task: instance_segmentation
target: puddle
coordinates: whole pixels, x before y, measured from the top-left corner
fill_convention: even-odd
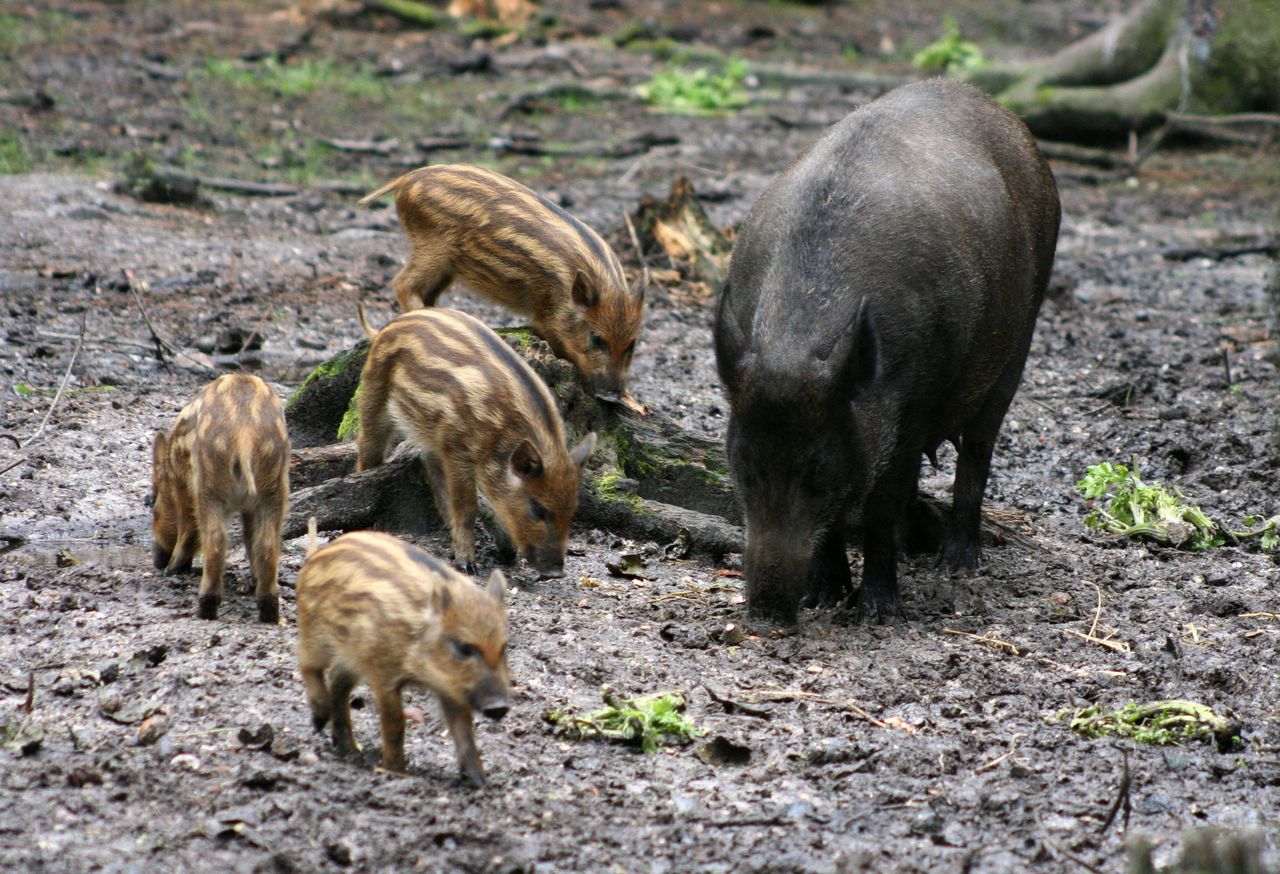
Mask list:
[[[16,559],[32,567],[49,568],[70,567],[81,564],[112,568],[139,568],[150,569],[152,565],[150,546],[91,540],[61,539],[23,541],[0,548],[0,554],[9,559]]]

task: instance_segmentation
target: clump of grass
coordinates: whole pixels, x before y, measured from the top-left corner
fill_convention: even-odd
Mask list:
[[[660,742],[688,743],[706,733],[684,715],[685,699],[681,693],[674,691],[654,693],[624,700],[619,698],[608,685],[600,691],[606,705],[582,717],[559,710],[549,711],[543,715],[556,733],[577,740],[596,738],[637,746],[645,753],[655,752]]]
[[[1177,488],[1167,489],[1163,485],[1144,483],[1137,471],[1123,465],[1103,462],[1088,468],[1084,477],[1075,485],[1087,501],[1095,502],[1093,508],[1084,521],[1087,526],[1109,533],[1201,550],[1221,546],[1227,541],[1223,529],[1198,507],[1190,503]]]
[[[1240,745],[1241,725],[1216,714],[1207,706],[1186,700],[1167,700],[1143,704],[1132,703],[1106,713],[1097,705],[1075,710],[1063,710],[1053,716],[1052,721],[1069,720],[1068,728],[1086,738],[1117,737],[1129,738],[1137,742],[1154,745],[1179,745],[1200,740],[1213,740],[1221,751],[1228,751]]]
[[[10,132],[0,133],[0,174],[11,175],[29,172],[31,165],[30,157],[23,142],[16,133]]]
[[[943,19],[944,33],[941,38],[925,47],[914,56],[913,63],[915,67],[924,71],[955,73],[977,69],[986,63],[981,50],[975,43],[962,39],[959,28],[953,17],[946,15]]]
[[[280,97],[305,97],[321,90],[334,91],[349,97],[382,97],[386,91],[385,85],[366,72],[322,59],[302,58],[287,64],[274,56],[269,56],[254,64],[230,58],[211,58],[206,61],[204,68],[193,71],[192,76],[222,81],[240,90],[271,93]]]
[[[706,66],[691,70],[673,67],[657,72],[650,81],[637,87],[636,93],[650,105],[668,112],[690,114],[722,113],[738,109],[746,105],[748,98],[743,86],[748,72],[746,62],[740,58],[730,58],[719,71]]]

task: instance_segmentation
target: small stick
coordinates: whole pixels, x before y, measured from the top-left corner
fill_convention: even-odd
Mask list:
[[[630,215],[624,211],[624,219],[632,243],[636,251],[642,270],[642,288],[647,288],[650,283],[650,270],[647,259],[641,245],[636,231]]]
[[[87,312],[82,314],[79,338],[59,387],[44,417],[36,431],[24,441],[23,446],[29,446],[44,430],[55,408],[63,394],[69,381],[74,364],[83,345],[87,318]]]
[[[28,715],[32,713],[34,706],[34,690],[35,686],[34,679],[34,673],[29,673],[25,701],[20,707],[23,712]]]
[[[1123,642],[1114,641],[1107,638],[1099,638],[1071,629],[1064,629],[1065,632],[1081,638],[1086,641],[1100,645],[1120,653],[1128,653],[1131,651],[1129,645]]]
[[[798,690],[763,690],[743,692],[746,696],[780,699],[784,700],[790,698],[808,700],[816,703],[839,707],[847,709],[866,721],[879,728],[888,729],[893,727],[888,723],[872,716],[864,709],[850,701],[844,701],[826,698],[815,693],[811,693]]]
[[[138,289],[138,285],[131,271],[127,268],[122,270],[139,311],[156,345],[156,356],[158,360],[167,365],[163,352],[167,351],[175,357],[182,356],[206,372],[217,372],[178,349],[163,339],[149,318]]]
[[[1021,654],[1017,646],[1013,644],[995,637],[992,633],[980,636],[972,633],[950,629],[944,629],[944,633],[964,637],[982,643],[991,645],[1000,648],[1007,649],[1012,655],[1017,656]]]
[[[1272,620],[1280,620],[1280,613],[1265,611],[1257,611],[1239,614],[1237,618],[1262,618]]]
[[[1116,797],[1112,803],[1105,819],[1098,831],[1103,834],[1111,824],[1122,807],[1124,811],[1124,832],[1128,831],[1131,808],[1130,794],[1131,782],[1128,760],[1127,750],[1122,750],[1123,759],[1122,774]]]
[[[1103,595],[1100,586],[1091,581],[1084,581],[1094,587],[1097,594],[1097,605],[1092,624],[1088,633],[1088,637],[1094,637],[1099,623],[1103,604]]]
[[[1221,351],[1225,377],[1228,388],[1233,384],[1230,356],[1229,350],[1224,346]]]

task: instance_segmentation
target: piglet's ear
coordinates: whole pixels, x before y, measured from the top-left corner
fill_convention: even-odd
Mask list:
[[[510,461],[511,470],[516,476],[522,479],[531,479],[540,477],[543,473],[543,461],[536,447],[529,440],[523,440],[513,452]]]
[[[594,450],[597,440],[596,432],[589,432],[575,448],[571,451],[570,456],[571,461],[579,468],[583,466]]]
[[[153,443],[153,464],[158,464],[166,457],[168,450],[168,440],[166,434],[159,430],[155,435]]]
[[[486,587],[486,591],[489,596],[501,603],[505,601],[506,589],[506,579],[501,570],[494,569],[488,579]]]
[[[452,606],[452,596],[446,588],[442,585],[438,585],[433,588],[430,600],[430,610],[426,611],[429,616],[434,613],[434,616],[441,616],[450,610]]]
[[[575,304],[585,309],[593,307],[598,303],[599,297],[597,288],[583,272],[577,272],[571,294]]]

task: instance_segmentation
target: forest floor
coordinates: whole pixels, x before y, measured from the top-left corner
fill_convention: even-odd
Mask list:
[[[159,576],[149,565],[150,443],[220,366],[252,367],[286,397],[315,364],[361,337],[354,304],[366,299],[378,324],[394,313],[387,285],[408,249],[389,205],[358,212],[356,194],[423,162],[470,161],[500,169],[552,197],[603,232],[634,270],[621,216],[688,175],[717,225],[731,229],[770,180],[815,133],[887,87],[873,75],[911,77],[910,55],[940,34],[944,9],[993,56],[1047,52],[1100,25],[1116,2],[872,2],[812,7],[783,3],[628,0],[547,6],[522,38],[458,22],[417,30],[389,16],[273,1],[0,3],[0,428],[30,445],[1,447],[0,507],[0,869],[19,871],[769,871],[986,872],[1123,871],[1127,835],[1147,835],[1161,865],[1176,858],[1184,831],[1206,825],[1256,834],[1272,867],[1280,861],[1280,566],[1256,542],[1192,552],[1094,534],[1075,482],[1096,462],[1138,463],[1144,478],[1170,484],[1230,527],[1280,512],[1275,343],[1266,288],[1276,265],[1252,249],[1274,247],[1280,192],[1277,151],[1167,143],[1136,170],[1102,170],[1054,161],[1065,209],[1056,269],[1022,382],[1000,438],[985,507],[1010,533],[970,579],[943,578],[928,555],[903,559],[901,578],[909,619],[888,627],[855,626],[842,611],[806,611],[796,630],[757,626],[747,615],[736,563],[668,559],[659,544],[628,544],[613,532],[574,528],[565,579],[535,583],[518,570],[510,598],[513,711],[476,731],[490,783],[477,791],[458,784],[451,746],[429,700],[424,723],[409,731],[407,776],[339,758],[311,728],[295,658],[293,585],[304,557],[301,539],[284,545],[281,626],[257,624],[245,560],[233,536],[230,590],[217,622],[194,618],[196,578]],[[722,437],[726,414],[710,347],[711,288],[660,263],[631,378],[636,396],[697,432]],[[605,683],[626,695],[680,689],[704,738],[649,753],[553,735],[543,712],[597,707]],[[1226,753],[1203,740],[1168,747],[1074,734],[1060,713],[1169,699],[1195,700],[1240,723],[1240,744]],[[631,90],[671,64],[719,66],[732,54],[775,72],[786,62],[848,78],[748,76],[745,108],[699,116],[653,112]],[[195,205],[153,204],[115,190],[137,155],[195,177],[283,184],[279,197],[245,196],[205,184]],[[256,355],[209,352],[221,332],[264,333]],[[646,579],[612,577],[605,564],[630,549],[647,555]],[[946,499],[955,455],[945,451],[921,485]],[[457,291],[444,300],[500,325],[519,321]],[[719,736],[747,750],[746,762],[711,762],[702,747]],[[377,719],[368,705],[355,713],[357,738],[376,748]],[[160,361],[143,314],[183,355]],[[417,540],[447,555],[440,531]]]

